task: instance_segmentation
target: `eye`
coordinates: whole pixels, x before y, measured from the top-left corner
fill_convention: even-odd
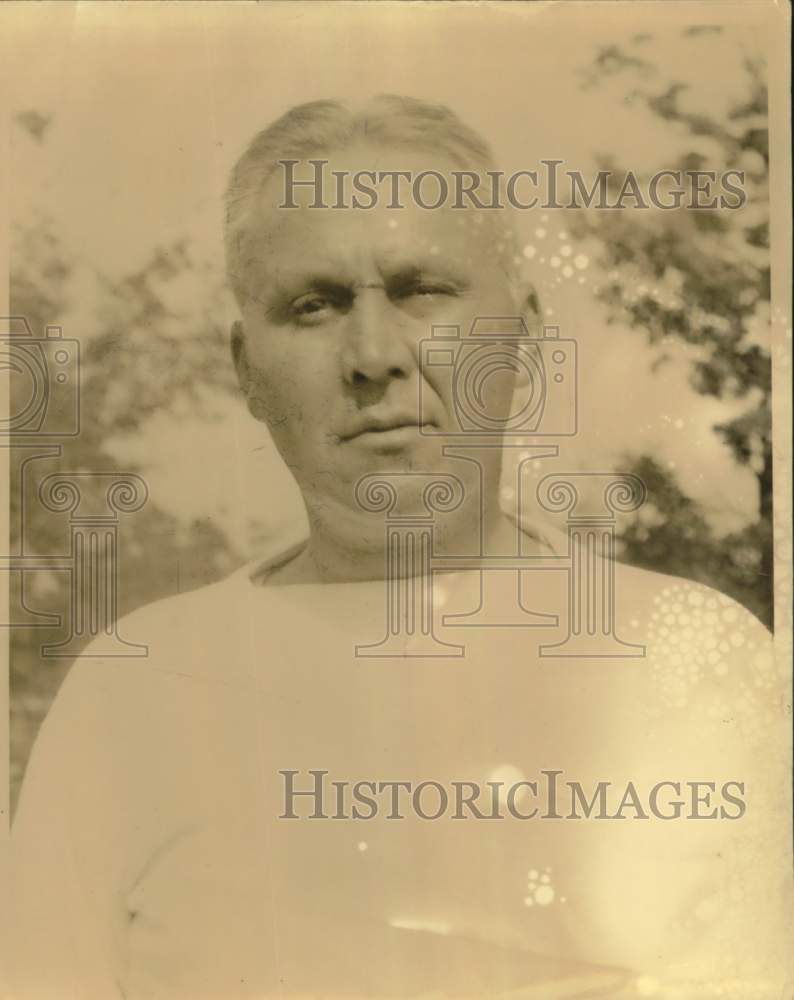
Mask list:
[[[437,283],[420,283],[415,287],[414,294],[421,296],[450,295],[455,294],[454,286]]]
[[[291,302],[291,312],[295,319],[303,325],[312,325],[321,322],[330,316],[334,308],[334,303],[329,296],[318,293],[308,293]]]
[[[418,276],[412,284],[413,293],[420,296],[445,295],[455,295],[459,291],[458,287],[454,282],[440,278],[431,277],[423,278]]]
[[[442,296],[454,296],[459,294],[459,289],[453,283],[433,280],[418,280],[406,283],[395,290],[395,297],[403,299],[410,299],[429,300]]]

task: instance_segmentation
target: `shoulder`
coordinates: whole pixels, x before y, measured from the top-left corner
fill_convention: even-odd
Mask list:
[[[605,950],[618,942],[640,962],[654,962],[657,956],[640,953],[651,940],[670,943],[665,959],[673,968],[689,946],[698,961],[721,943],[714,935],[736,934],[735,945],[748,942],[748,956],[766,955],[782,926],[791,927],[781,899],[790,900],[790,739],[791,717],[790,663],[757,618],[732,598],[700,583],[615,564],[615,629],[620,639],[635,644],[636,656],[606,664],[593,674],[592,691],[600,684],[604,718],[595,730],[600,740],[589,753],[605,779],[632,782],[652,819],[646,824],[612,824],[600,843],[601,863],[593,866],[599,880],[594,893],[602,900],[632,871],[631,899],[655,899],[652,936],[635,933],[646,911],[636,911],[636,923],[622,920],[633,903],[598,912],[600,925],[611,927]],[[662,823],[650,795],[676,795],[682,823]],[[691,915],[716,906],[721,915],[711,923]],[[747,912],[736,901],[746,894]],[[670,932],[677,924],[683,936]]]
[[[224,776],[230,773],[229,758],[239,751],[254,729],[256,701],[251,695],[252,679],[246,671],[251,660],[244,655],[249,638],[245,633],[240,599],[250,585],[244,573],[237,573],[219,583],[143,607],[118,622],[118,634],[146,655],[108,655],[99,642],[92,643],[73,663],[39,731],[23,787],[23,797],[31,801],[69,793],[68,810],[93,815],[103,801],[105,811],[133,812],[139,828],[147,815],[184,817],[223,787]],[[201,775],[207,792],[196,794],[196,775]]]
[[[733,720],[746,734],[762,731],[763,725],[785,711],[790,660],[780,651],[776,652],[770,631],[745,607],[727,595],[698,581],[671,576],[616,561],[598,560],[589,564],[587,552],[581,552],[571,571],[570,599],[579,601],[580,615],[596,615],[602,629],[601,610],[609,621],[618,640],[634,648],[625,665],[635,664],[636,668],[607,671],[606,677],[615,676],[614,697],[642,698],[671,723],[677,717],[694,729],[698,713]],[[557,546],[564,553],[567,539]]]
[[[227,651],[243,613],[243,606],[251,586],[247,567],[243,567],[221,580],[189,592],[177,594],[142,606],[121,618],[115,626],[119,641],[108,647],[103,639],[91,641],[77,658],[69,676],[93,671],[73,668],[94,665],[114,676],[121,677],[143,676],[154,671],[161,673],[168,672],[194,677],[205,676],[215,663],[215,657],[223,648]]]
[[[212,700],[212,692],[220,687],[234,688],[245,682],[244,644],[246,595],[251,586],[245,566],[223,580],[188,593],[176,595],[142,607],[120,619],[115,628],[119,641],[110,646],[102,639],[91,641],[70,667],[41,729],[42,741],[68,739],[79,746],[83,732],[87,741],[112,732],[116,746],[126,729],[145,720],[152,735],[159,728],[167,730],[179,716],[182,730],[188,718],[200,718],[193,704]]]
[[[163,649],[168,642],[175,641],[184,648],[191,643],[191,637],[200,635],[205,642],[208,633],[215,631],[217,627],[228,623],[251,586],[249,566],[243,566],[222,580],[186,593],[178,594],[141,607],[119,621],[119,630],[125,640],[152,644]]]
[[[631,692],[643,702],[637,709],[637,720],[651,732],[663,733],[672,756],[732,761],[754,772],[772,767],[770,755],[785,761],[791,713],[790,664],[767,629],[751,612],[729,596],[700,583],[620,565],[616,578],[617,627],[621,638],[642,645],[645,654],[638,659],[637,684]]]
[[[662,574],[624,564],[615,564],[615,581],[614,600],[617,620],[625,630],[641,638],[651,657],[666,654],[691,660],[698,666],[709,666],[715,676],[726,676],[730,662],[748,660],[748,653],[758,654],[771,648],[770,632],[748,609],[726,594],[697,581]]]

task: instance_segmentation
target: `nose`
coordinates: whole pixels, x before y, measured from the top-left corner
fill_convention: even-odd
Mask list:
[[[347,317],[346,337],[342,353],[342,364],[345,381],[350,385],[356,387],[383,385],[395,379],[408,378],[415,364],[412,353],[406,341],[401,318],[389,301],[383,286],[371,284],[361,288]]]

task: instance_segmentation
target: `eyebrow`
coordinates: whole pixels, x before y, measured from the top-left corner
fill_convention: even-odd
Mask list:
[[[436,275],[455,282],[462,287],[468,287],[471,281],[462,270],[440,256],[433,255],[410,262],[388,264],[379,268],[383,281],[360,282],[353,277],[346,265],[341,265],[337,271],[332,267],[311,267],[282,271],[273,276],[276,294],[287,296],[309,289],[325,292],[337,292],[341,289],[357,290],[363,288],[376,288],[406,285],[424,276]]]
[[[465,267],[459,265],[448,257],[433,254],[401,261],[397,260],[389,263],[388,272],[390,281],[407,281],[414,280],[424,275],[434,275],[443,276],[456,281],[462,285],[470,284],[470,277]]]

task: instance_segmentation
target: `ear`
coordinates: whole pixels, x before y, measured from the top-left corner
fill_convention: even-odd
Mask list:
[[[536,338],[541,335],[542,315],[541,305],[536,288],[531,282],[523,280],[515,289],[517,307],[531,337]],[[529,383],[529,376],[523,365],[518,364],[515,384],[517,388],[525,388]]]
[[[250,384],[250,368],[246,354],[245,345],[244,329],[241,321],[236,321],[232,324],[230,336],[230,345],[233,362],[241,390],[247,397]]]
[[[542,314],[540,300],[536,288],[531,282],[526,281],[521,284],[519,291],[519,302],[521,310],[521,314],[525,321],[531,333],[536,336],[540,332],[539,328],[542,322]]]
[[[261,421],[267,422],[267,414],[263,407],[261,393],[261,387],[257,388],[257,383],[247,356],[244,328],[242,321],[235,321],[231,328],[230,345],[232,357],[240,388],[245,398],[249,411],[254,418]]]

